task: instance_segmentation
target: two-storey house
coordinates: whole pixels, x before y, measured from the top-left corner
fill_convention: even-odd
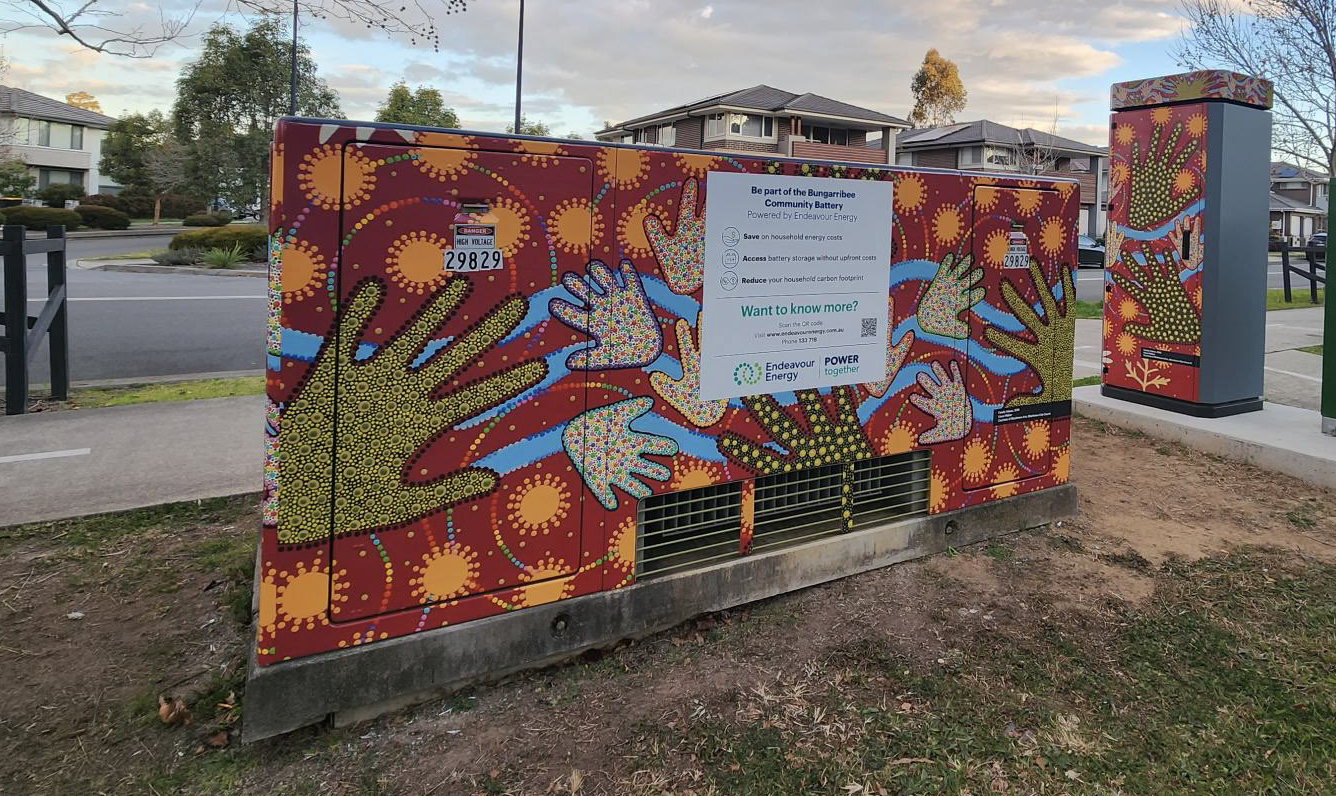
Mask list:
[[[115,119],[20,89],[0,86],[0,153],[7,159],[16,159],[25,163],[35,180],[35,188],[39,190],[54,184],[72,184],[81,186],[87,194],[98,194],[105,187],[111,189],[118,187],[99,173],[102,137]]]

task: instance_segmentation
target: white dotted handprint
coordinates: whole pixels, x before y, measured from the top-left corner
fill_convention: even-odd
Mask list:
[[[905,332],[898,344],[892,344],[895,318],[893,297],[888,297],[887,336],[887,357],[886,378],[881,380],[864,385],[870,394],[876,397],[882,397],[886,393],[902,366],[909,353],[915,339],[915,335],[912,329]]]
[[[588,264],[589,276],[583,279],[575,273],[565,273],[562,281],[567,290],[586,305],[587,309],[561,299],[552,299],[549,303],[550,312],[563,323],[592,337],[594,345],[574,351],[567,359],[567,366],[573,370],[642,367],[658,357],[662,349],[662,335],[638,274],[629,259],[620,263],[621,284],[603,262],[595,260]]]
[[[638,479],[642,477],[665,482],[672,473],[668,466],[643,458],[648,455],[672,456],[678,452],[678,444],[671,438],[634,431],[630,426],[633,421],[650,410],[654,404],[650,397],[638,397],[586,411],[567,424],[562,435],[563,447],[587,486],[605,508],[615,510],[620,503],[612,487],[617,486],[636,499],[647,497],[653,490]]]
[[[918,442],[923,445],[959,440],[968,435],[972,422],[972,408],[957,361],[953,360],[949,363],[950,377],[939,362],[935,361],[931,364],[933,378],[925,373],[918,373],[917,383],[927,394],[912,393],[910,400],[917,408],[936,419],[936,425],[919,435]]]
[[[685,319],[677,319],[675,326],[683,377],[675,379],[662,372],[655,372],[650,375],[651,384],[660,396],[695,425],[702,428],[713,425],[723,417],[727,404],[726,400],[704,400],[700,398],[700,356],[692,337],[691,327]],[[697,317],[697,336],[701,333],[701,316]]]
[[[971,270],[972,258],[968,255],[956,259],[955,255],[947,254],[941,264],[917,310],[919,325],[926,332],[956,339],[967,339],[970,334],[969,326],[960,316],[984,298],[985,288],[975,286],[985,277],[982,267]]]
[[[703,282],[703,264],[705,245],[705,219],[703,213],[698,214],[697,199],[697,180],[693,178],[686,182],[680,197],[678,223],[671,237],[664,228],[663,221],[656,215],[650,215],[645,219],[644,228],[654,254],[671,290],[676,293],[685,295],[693,293],[701,287]]]

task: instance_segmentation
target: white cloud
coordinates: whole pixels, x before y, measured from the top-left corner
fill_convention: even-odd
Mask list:
[[[708,5],[701,9],[699,13],[701,18],[706,19],[710,19],[714,12],[714,7]]]

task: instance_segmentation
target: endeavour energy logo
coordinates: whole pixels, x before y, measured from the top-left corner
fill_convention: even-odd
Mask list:
[[[759,363],[747,362],[742,362],[735,367],[733,373],[733,379],[738,386],[750,386],[759,383],[761,376],[761,369]]]

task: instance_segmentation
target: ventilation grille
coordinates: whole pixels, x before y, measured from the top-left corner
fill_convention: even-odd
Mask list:
[[[854,484],[853,513],[854,529],[880,524],[911,515],[928,513],[931,456],[929,451],[916,451],[907,453],[862,460],[854,463]]]
[[[845,464],[836,464],[757,478],[755,488],[755,517],[752,550],[757,551],[794,544],[813,538],[841,532],[842,492]]]
[[[739,555],[741,518],[741,482],[734,482],[648,497],[639,502],[639,537],[637,541],[637,576],[664,574]]]

